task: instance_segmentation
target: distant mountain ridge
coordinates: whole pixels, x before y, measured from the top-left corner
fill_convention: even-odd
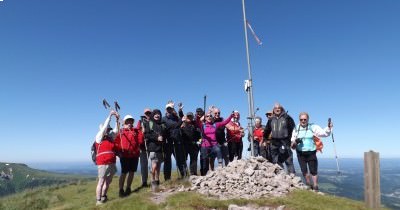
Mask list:
[[[0,162],[0,172],[3,171],[8,174],[11,167],[12,171],[12,179],[0,179],[0,197],[16,193],[21,192],[26,189],[30,189],[38,187],[74,182],[85,179],[89,179],[88,176],[79,175],[63,174],[49,172],[41,170],[34,169],[29,167],[25,164],[19,163],[6,163]]]

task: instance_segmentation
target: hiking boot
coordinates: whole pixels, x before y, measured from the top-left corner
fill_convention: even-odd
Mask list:
[[[308,191],[309,190],[313,190],[313,186],[309,183],[304,184],[306,185]]]
[[[314,192],[318,192],[319,190],[318,186],[313,186],[313,188]]]
[[[100,200],[97,200],[96,202],[96,206],[102,205],[104,203]]]
[[[141,187],[143,188],[148,187],[150,186],[146,183],[142,183]]]
[[[119,192],[119,197],[121,198],[125,196],[125,193],[123,189],[120,189]]]
[[[131,188],[127,188],[125,191],[125,196],[132,194],[131,193]]]
[[[101,197],[101,202],[104,203],[108,201],[108,199],[107,195],[105,195]]]
[[[161,185],[160,184],[160,181],[158,180],[155,181],[157,186]]]

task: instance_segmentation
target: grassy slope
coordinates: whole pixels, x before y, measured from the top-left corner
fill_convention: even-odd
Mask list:
[[[305,209],[310,210],[329,209],[366,209],[363,203],[340,197],[327,196],[322,196],[309,191],[297,191],[290,193],[286,198],[266,198],[254,200],[234,199],[236,200],[221,201],[214,199],[206,198],[202,195],[192,192],[183,192],[175,194],[167,198],[167,201],[157,205],[150,200],[151,195],[150,188],[140,189],[129,196],[125,198],[118,198],[118,177],[115,177],[108,193],[109,202],[99,207],[95,207],[95,191],[96,181],[83,181],[71,184],[54,187],[50,187],[26,191],[18,194],[0,199],[0,209],[76,209],[155,209],[198,209],[227,209],[229,204],[234,204],[243,205],[250,204],[264,206],[276,206],[285,205],[287,209]],[[169,187],[187,184],[179,181],[162,183],[163,186]],[[135,177],[132,188],[140,186],[140,177]]]
[[[24,164],[11,163],[8,165],[0,162],[0,171],[2,170],[8,173],[8,169],[11,168],[13,169],[13,176],[12,180],[8,180],[0,182],[0,196],[12,194],[17,192],[21,192],[26,189],[31,189],[42,186],[54,185],[66,183],[71,182],[76,182],[79,180],[86,179],[90,178],[88,176],[61,174],[53,173],[41,170],[33,169]]]

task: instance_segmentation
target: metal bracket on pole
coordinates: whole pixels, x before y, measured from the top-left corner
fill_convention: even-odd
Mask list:
[[[250,89],[251,85],[250,86],[250,81],[248,80],[244,80],[244,88],[247,93]]]

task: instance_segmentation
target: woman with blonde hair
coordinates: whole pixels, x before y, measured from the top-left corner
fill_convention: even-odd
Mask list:
[[[299,126],[293,130],[291,141],[292,147],[296,149],[297,156],[299,164],[307,185],[313,190],[318,191],[318,161],[316,153],[317,149],[316,145],[314,141],[314,136],[319,137],[328,137],[332,130],[333,124],[330,122],[327,127],[323,129],[319,126],[309,122],[309,114],[306,112],[301,112],[299,115]],[[311,185],[311,177],[313,183]]]

